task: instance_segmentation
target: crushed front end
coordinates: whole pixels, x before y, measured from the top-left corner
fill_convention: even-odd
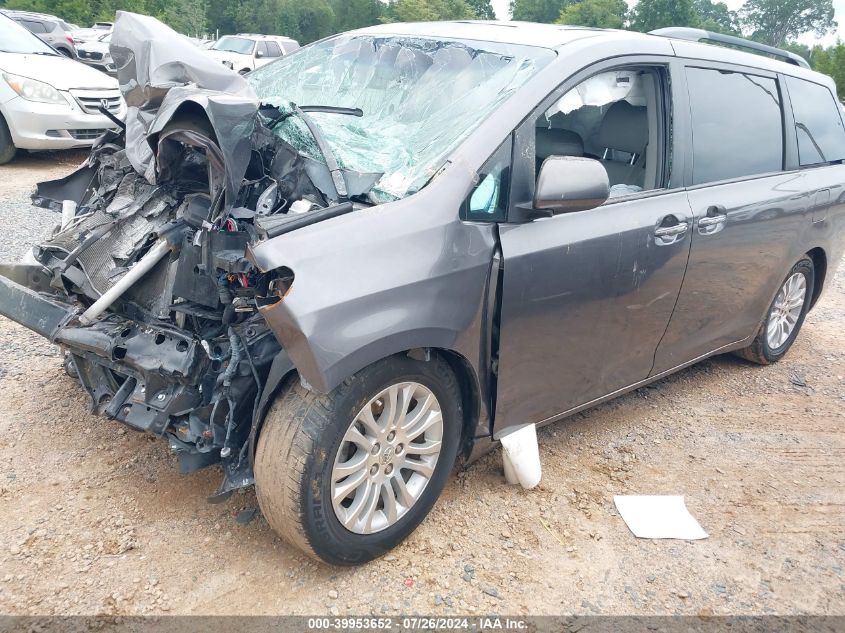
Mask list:
[[[259,271],[247,258],[247,246],[328,215],[349,212],[354,205],[323,194],[313,183],[302,157],[269,127],[281,111],[260,105],[243,79],[214,65],[204,79],[209,88],[194,85],[157,91],[154,77],[147,81],[120,79],[130,109],[124,130],[100,137],[87,161],[69,177],[40,184],[32,198],[35,205],[55,210],[61,219],[52,236],[33,249],[21,263],[0,265],[0,313],[50,339],[65,351],[67,372],[78,378],[90,397],[91,411],[134,428],[167,438],[184,473],[221,461],[226,475],[214,498],[222,498],[233,489],[252,484],[251,450],[257,424],[274,387],[293,367],[257,309],[282,299],[292,280],[289,270]],[[117,57],[139,77],[144,47],[126,41],[150,27],[147,39],[153,39],[160,25],[123,13],[115,33]],[[197,78],[202,62],[176,71]]]

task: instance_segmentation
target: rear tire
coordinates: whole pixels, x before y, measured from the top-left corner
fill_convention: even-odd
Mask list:
[[[427,515],[449,477],[457,454],[463,417],[460,392],[456,377],[445,361],[437,357],[425,363],[397,354],[364,369],[324,396],[304,388],[294,377],[273,404],[258,440],[255,459],[256,494],[262,511],[271,527],[285,540],[307,554],[334,565],[358,565],[382,555],[403,541]],[[359,426],[360,415],[376,406],[375,418],[380,428],[388,428],[391,416],[382,421],[388,410],[383,392],[399,384],[420,386],[420,393],[432,394],[441,416],[438,452],[426,482],[419,486],[419,474],[403,465],[401,460],[424,459],[418,453],[430,439],[425,430],[422,445],[409,438],[406,445],[389,446],[390,436],[382,437],[382,445],[371,444],[372,452],[356,446],[350,450],[349,432],[360,427],[366,436],[369,429]],[[341,499],[337,493],[354,475],[339,480],[337,468],[359,460],[365,465],[354,467],[363,480]],[[377,516],[365,525],[348,521],[360,493],[362,506],[371,507],[369,516]],[[393,519],[388,518],[389,490],[406,492],[413,491],[406,504],[391,504]],[[427,421],[431,416],[415,418],[412,413],[429,409],[420,408],[421,399],[396,398],[409,406],[407,420]],[[401,476],[406,485],[384,480]],[[397,491],[395,499],[404,499]]]
[[[14,144],[7,124],[4,118],[0,115],[0,165],[10,162],[16,156],[16,148]]]
[[[736,351],[736,355],[749,361],[763,365],[768,365],[778,361],[785,355],[797,337],[811,303],[813,294],[815,279],[815,271],[813,261],[804,255],[792,268],[782,283],[777,295],[770,306],[756,336],[749,347]],[[785,308],[790,305],[794,306],[792,316]],[[800,312],[798,300],[803,288],[803,295],[800,299]],[[779,329],[778,324],[784,326]],[[792,295],[791,304],[789,299]]]

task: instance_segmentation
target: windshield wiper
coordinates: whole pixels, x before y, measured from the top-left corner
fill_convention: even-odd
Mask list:
[[[334,114],[346,115],[358,117],[363,117],[364,113],[362,109],[358,108],[352,108],[333,106],[311,105],[305,105],[298,108],[303,112]]]

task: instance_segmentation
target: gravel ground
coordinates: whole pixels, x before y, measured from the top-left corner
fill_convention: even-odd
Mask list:
[[[165,443],[89,414],[83,390],[60,370],[61,360],[50,345],[11,322],[0,318],[0,517],[0,612],[20,614],[414,614],[768,614],[845,614],[845,265],[840,267],[824,299],[808,318],[801,336],[783,363],[762,369],[730,357],[718,357],[540,432],[544,477],[539,488],[529,492],[504,485],[498,451],[453,477],[431,515],[408,541],[386,557],[358,569],[337,569],[314,563],[280,541],[260,517],[253,492],[236,495],[220,506],[204,502],[221,478],[216,468],[180,477]],[[63,174],[83,157],[78,154],[27,158],[0,169],[0,219],[4,227],[0,258],[18,257],[38,237],[48,233],[57,216],[28,207],[28,193],[34,182]],[[685,494],[688,507],[711,536],[699,542],[635,540],[613,508],[613,494]]]

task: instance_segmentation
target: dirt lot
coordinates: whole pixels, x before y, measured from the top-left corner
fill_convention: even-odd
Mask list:
[[[259,514],[251,522],[243,511],[258,507],[253,492],[236,495],[220,506],[205,503],[221,477],[216,468],[181,477],[164,441],[141,435],[89,414],[83,389],[63,373],[54,347],[7,320],[0,319],[0,537],[0,612],[22,614],[110,613],[274,614],[461,613],[543,614],[584,613],[623,614],[845,614],[845,286],[845,266],[840,266],[826,296],[808,318],[801,336],[784,362],[763,369],[727,356],[716,358],[541,432],[542,485],[530,493],[504,484],[498,450],[452,479],[432,514],[409,540],[390,555],[359,569],[334,569],[312,562],[278,540]],[[0,216],[7,242],[0,253],[12,257],[51,228],[53,216],[26,207],[28,191],[36,181],[66,173],[82,154],[28,158],[0,169]],[[681,494],[710,537],[696,542],[635,540],[614,510],[613,494]]]

